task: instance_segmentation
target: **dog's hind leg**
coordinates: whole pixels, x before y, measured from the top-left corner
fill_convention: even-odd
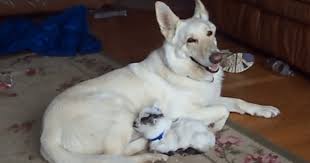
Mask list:
[[[271,118],[276,116],[280,114],[280,110],[272,106],[258,105],[259,104],[250,103],[240,99],[225,97],[220,97],[219,100],[219,104],[225,105],[231,113],[232,112],[236,112],[242,114],[246,113],[252,115],[259,116],[267,118]]]

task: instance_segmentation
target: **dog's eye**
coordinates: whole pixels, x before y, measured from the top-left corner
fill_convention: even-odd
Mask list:
[[[188,38],[187,41],[187,43],[197,43],[199,41],[196,39],[192,38]]]
[[[211,31],[207,31],[207,36],[212,36],[213,32]]]

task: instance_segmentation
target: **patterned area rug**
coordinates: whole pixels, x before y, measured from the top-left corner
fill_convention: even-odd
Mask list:
[[[70,58],[57,58],[41,57],[30,54],[26,54],[8,58],[0,58],[0,71],[1,75],[0,82],[0,158],[0,162],[7,163],[41,163],[45,162],[39,154],[39,144],[40,130],[42,114],[51,100],[58,94],[67,88],[77,83],[106,73],[121,66],[100,54],[81,56]],[[216,146],[207,153],[203,155],[187,156],[174,156],[170,158],[168,162],[173,163],[203,163],[207,162],[216,163],[272,163],[303,162],[303,161],[269,143],[263,139],[256,136],[234,124],[232,122],[228,122],[224,129],[217,133],[217,141]]]

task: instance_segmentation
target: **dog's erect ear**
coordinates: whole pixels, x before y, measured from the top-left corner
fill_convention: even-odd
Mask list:
[[[155,4],[156,15],[159,26],[162,33],[166,39],[167,41],[172,40],[175,34],[177,24],[179,20],[179,19],[171,10],[165,3],[158,1]]]
[[[199,18],[205,20],[209,20],[209,16],[208,12],[205,8],[204,4],[200,1],[202,0],[195,0],[195,12],[193,17]]]

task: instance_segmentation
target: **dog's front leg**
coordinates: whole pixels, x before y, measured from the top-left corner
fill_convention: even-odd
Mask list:
[[[130,156],[142,151],[146,149],[147,149],[147,147],[148,141],[144,138],[141,137],[129,143],[126,147],[123,153],[125,154],[123,155],[127,155]]]
[[[259,116],[267,118],[271,118],[276,116],[280,114],[280,110],[272,106],[258,105],[259,104],[250,103],[240,99],[225,97],[220,97],[219,100],[219,104],[222,104],[226,106],[230,112],[236,112],[241,114],[245,114],[246,113],[252,115]]]
[[[144,138],[141,137],[131,142],[126,146],[124,151],[123,154],[127,156],[131,156],[130,158],[133,162],[137,163],[154,162],[158,161],[165,162],[168,160],[168,156],[164,154],[155,153],[151,153],[137,154],[140,152],[147,149],[148,141]]]
[[[217,131],[221,130],[224,126],[229,116],[229,112],[225,105],[212,105],[211,106],[199,107],[195,107],[189,111],[185,117],[192,118],[198,120],[202,120],[206,125],[210,125],[212,126],[211,130],[213,131]],[[212,125],[210,124],[214,124],[214,126]]]

